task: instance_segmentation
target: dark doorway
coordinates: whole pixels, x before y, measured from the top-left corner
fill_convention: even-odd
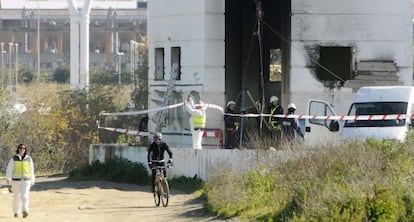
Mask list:
[[[289,69],[290,51],[290,23],[291,4],[290,0],[226,0],[225,5],[225,70],[225,86],[226,100],[236,100],[240,106],[240,98],[243,88],[248,90],[255,100],[262,101],[262,87],[260,71],[263,70],[263,84],[266,106],[269,101],[270,96],[276,95],[281,99],[283,84],[288,84]],[[257,12],[257,2],[261,2],[263,19],[260,33],[262,37],[261,45],[259,45],[257,30],[258,19]],[[274,65],[275,60],[274,56],[276,51],[280,57],[277,66]],[[268,73],[275,68],[277,71],[278,79]],[[252,105],[250,100],[246,98],[245,105],[247,106]]]

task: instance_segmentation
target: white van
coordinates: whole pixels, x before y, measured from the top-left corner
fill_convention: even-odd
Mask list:
[[[304,123],[305,127],[304,140],[305,144],[309,146],[320,145],[328,145],[339,141],[339,136],[338,132],[339,130],[339,126],[338,121],[333,120],[317,119],[305,119]],[[325,101],[312,99],[308,101],[307,115],[312,116],[335,116],[337,115],[332,107]]]
[[[407,133],[412,127],[412,121],[409,117],[414,113],[414,87],[410,86],[376,86],[374,87],[361,87],[355,96],[353,102],[348,111],[347,116],[359,116],[393,114],[399,114],[405,117],[400,119],[370,120],[348,120],[339,122],[335,120],[309,119],[305,120],[305,142],[309,145],[318,145],[338,143],[343,140],[365,140],[369,138],[403,141],[405,140]],[[308,115],[327,116],[337,116],[334,110],[327,102],[319,100],[310,100],[308,103]]]
[[[370,138],[404,141],[407,133],[411,127],[411,119],[407,117],[414,113],[413,107],[414,101],[414,87],[408,86],[384,86],[380,87],[363,87],[359,89],[348,112],[348,116],[396,114],[400,114],[406,117],[402,119],[370,120],[348,120],[344,122],[343,128],[341,131],[341,139],[358,139],[363,140]]]

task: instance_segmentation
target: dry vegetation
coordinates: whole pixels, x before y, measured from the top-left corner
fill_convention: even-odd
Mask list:
[[[0,127],[0,149],[2,149],[0,161],[0,166],[3,172],[8,160],[14,152],[16,144],[25,143],[29,146],[29,150],[34,159],[37,171],[69,171],[75,167],[87,163],[88,154],[87,149],[91,143],[97,142],[97,132],[96,121],[99,117],[100,111],[119,111],[123,108],[129,99],[129,86],[123,86],[121,100],[118,100],[118,87],[114,86],[104,86],[91,88],[88,95],[83,91],[76,91],[69,90],[69,84],[41,84],[19,85],[17,93],[19,100],[26,104],[28,111],[24,113],[11,116],[2,116],[2,127]],[[2,94],[1,106],[5,109],[10,106],[9,100],[10,92],[8,88],[1,87],[0,90]],[[14,101],[13,96],[11,101]]]
[[[276,164],[264,165],[248,172],[232,173],[225,170],[207,183],[204,192],[209,204],[210,209],[223,217],[232,217],[237,216],[248,220],[271,221],[414,221],[414,169],[411,165],[414,161],[414,140],[412,135],[404,144],[385,141],[352,142],[336,147],[322,147],[310,150],[299,146],[291,148],[287,151],[306,152],[307,155]]]

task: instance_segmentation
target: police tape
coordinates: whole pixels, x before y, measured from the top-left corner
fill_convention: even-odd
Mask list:
[[[311,115],[307,115],[285,114],[272,115],[268,114],[253,114],[249,113],[245,114],[237,114],[225,113],[224,115],[234,116],[239,117],[247,117],[247,118],[251,117],[253,118],[262,116],[266,117],[287,118],[307,119],[322,120],[337,120],[341,121],[352,120],[356,121],[361,120],[365,120],[369,121],[374,120],[397,120],[410,119],[414,118],[414,114],[409,115],[403,114],[392,114],[370,115],[354,115],[350,116],[344,115],[334,116],[326,115],[328,116]]]
[[[160,107],[152,109],[136,111],[122,112],[108,113],[104,111],[103,111],[98,115],[108,116],[112,115],[113,116],[134,115],[146,114],[152,112],[158,112],[167,109],[171,109],[179,107],[183,105],[185,103],[177,103],[179,104],[167,105],[169,106]]]
[[[220,111],[225,115],[246,118],[268,117],[285,118],[307,119],[316,120],[323,120],[352,121],[356,121],[393,120],[414,119],[414,114],[409,115],[405,114],[392,114],[370,115],[350,115],[352,116],[344,115],[331,116],[329,115],[325,116],[321,115],[307,115],[285,114],[269,115],[271,114],[260,114],[250,113],[242,114],[228,113],[224,113],[223,107],[213,104],[207,104],[206,102],[205,107],[210,108],[216,109]],[[147,110],[125,112],[121,112],[111,113],[101,112],[100,115],[108,116],[111,115],[135,115],[144,114],[152,112],[156,112],[161,111],[167,109],[171,109],[179,107],[183,105],[184,103],[175,104],[166,106]],[[138,136],[147,136],[150,134],[148,132],[108,127],[103,127],[98,124],[98,129],[101,129],[109,131]]]
[[[216,109],[220,111],[225,115],[240,117],[252,118],[259,117],[264,116],[262,117],[267,117],[290,118],[304,119],[327,120],[338,120],[342,121],[349,120],[400,120],[410,118],[414,118],[414,114],[409,115],[405,114],[391,114],[369,115],[340,115],[334,116],[326,115],[328,116],[318,115],[314,115],[280,114],[273,115],[267,114],[259,114],[251,113],[241,114],[225,113],[222,107],[218,105],[205,103],[204,107]],[[167,109],[171,109],[179,107],[185,103],[177,103],[179,104],[168,105],[168,106],[145,110],[124,112],[108,113],[103,111],[99,115],[107,116],[112,115],[118,116],[119,115],[137,115],[161,111]]]
[[[119,112],[112,113],[108,113],[104,111],[103,111],[98,115],[107,116],[115,116],[134,115],[138,115],[145,114],[153,112],[158,112],[163,110],[176,108],[181,106],[185,103],[180,103],[176,104],[170,105],[164,107],[160,107],[152,109],[143,110],[137,111]],[[217,109],[223,113],[224,113],[224,111],[222,107],[214,104],[210,104],[206,103],[203,105],[207,108]]]
[[[98,126],[98,129],[101,129],[114,132],[125,134],[139,136],[147,136],[150,134],[147,132],[140,131],[134,130],[123,129],[107,127]]]

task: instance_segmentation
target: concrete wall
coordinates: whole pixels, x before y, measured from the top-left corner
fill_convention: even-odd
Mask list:
[[[352,0],[348,1],[334,0],[330,1],[320,0],[300,0],[292,2],[292,29],[291,36],[292,40],[291,53],[291,80],[288,92],[285,96],[290,98],[298,107],[297,113],[305,112],[307,100],[311,98],[323,99],[332,103],[336,111],[345,115],[353,97],[352,90],[345,88],[330,90],[324,87],[323,83],[317,80],[314,71],[315,65],[309,58],[318,59],[318,46],[341,46],[352,47],[355,62],[371,60],[390,60],[395,62],[398,68],[397,75],[404,85],[412,85],[412,2],[408,0],[398,0],[394,1],[382,0],[368,0],[364,1]]]
[[[206,102],[225,106],[224,98],[224,1],[220,0],[205,0],[201,1],[187,0],[178,1],[160,0],[155,0],[148,3],[148,28],[149,50],[149,109],[159,107],[163,99],[167,84],[170,77],[171,65],[171,47],[180,47],[181,51],[181,79],[176,81],[174,97],[169,104],[183,102],[185,97],[192,91],[196,94],[196,98]],[[182,113],[182,109],[170,113],[169,117],[171,121],[163,131],[165,133],[170,133],[189,134],[188,123],[188,116]],[[164,71],[165,73],[164,80],[155,80],[155,48],[164,48]],[[221,128],[223,114],[213,111],[207,111],[207,128]],[[151,131],[155,129],[157,117],[155,113],[150,113],[149,127]],[[184,144],[191,144],[187,137],[181,137],[180,140],[185,139]],[[176,143],[182,143],[182,141],[174,141],[173,137],[169,142]]]
[[[255,168],[262,165],[271,165],[279,163],[300,154],[298,153],[264,150],[236,150],[214,149],[206,149],[200,150],[176,148],[172,148],[173,156],[174,168],[169,169],[167,173],[169,177],[178,176],[194,177],[195,176],[204,180],[208,180],[210,176],[214,175],[216,172],[220,172],[224,169],[228,169],[239,172]],[[147,165],[147,147],[132,147],[127,145],[107,144],[100,144],[98,145],[91,145],[89,148],[89,161],[90,163],[96,160],[101,162],[105,162],[105,159],[116,156],[124,158],[134,162],[138,162]]]

